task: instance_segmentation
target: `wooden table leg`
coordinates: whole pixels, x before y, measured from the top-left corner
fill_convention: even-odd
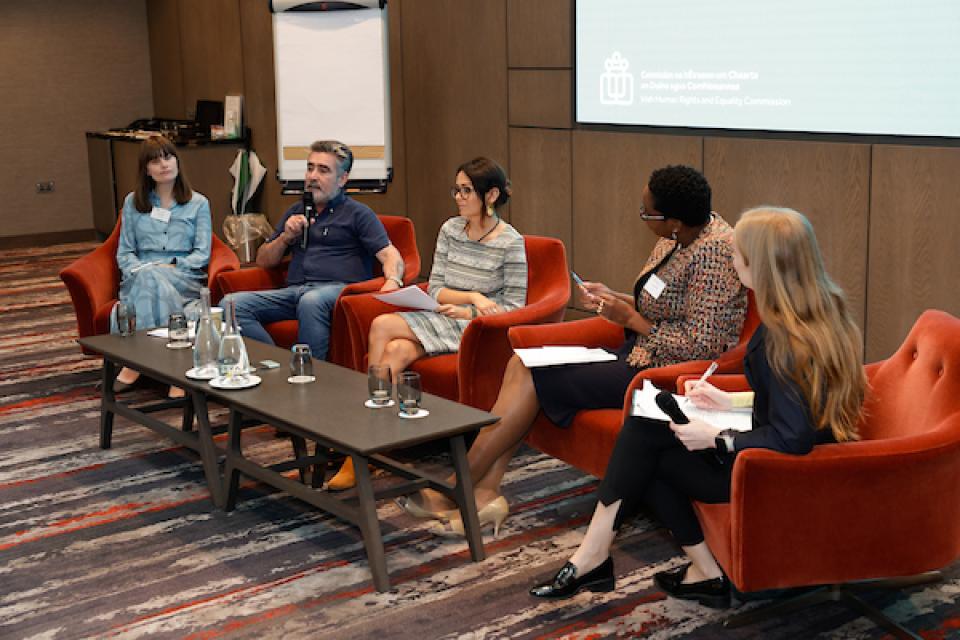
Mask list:
[[[225,511],[231,511],[235,509],[240,477],[240,471],[235,468],[234,460],[242,457],[241,437],[242,433],[242,414],[231,406],[228,423],[228,445],[224,473],[225,496],[224,507]]]
[[[199,391],[191,391],[193,410],[189,412],[196,415],[198,426],[198,446],[204,472],[215,508],[223,508],[223,481],[220,474],[217,451],[213,441],[212,431],[209,419],[206,395]],[[189,411],[185,410],[185,416]]]
[[[105,449],[111,448],[112,440],[112,433],[114,421],[113,405],[115,401],[115,397],[113,386],[118,372],[114,363],[105,357],[103,363],[102,390],[102,395],[100,421],[100,448]]]
[[[485,559],[485,551],[483,546],[482,535],[478,517],[472,479],[466,454],[466,446],[463,434],[450,438],[451,455],[456,475],[456,484],[454,488],[455,499],[459,506],[464,529],[471,552],[471,556],[474,561],[481,561]]]
[[[352,454],[359,500],[359,524],[364,540],[369,565],[375,588],[379,591],[388,591],[390,587],[380,526],[376,511],[376,504],[372,486],[371,478],[366,457]]]

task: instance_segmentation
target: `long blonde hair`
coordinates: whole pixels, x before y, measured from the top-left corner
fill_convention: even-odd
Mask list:
[[[735,245],[749,271],[759,316],[767,330],[766,351],[768,360],[775,374],[796,384],[807,401],[816,429],[831,428],[836,441],[856,440],[867,382],[862,364],[863,352],[861,332],[851,317],[843,292],[826,273],[813,229],[807,218],[795,210],[765,206],[744,212],[735,228]]]

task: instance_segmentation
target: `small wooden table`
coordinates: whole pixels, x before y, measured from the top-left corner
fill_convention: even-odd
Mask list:
[[[139,422],[199,452],[216,507],[234,508],[241,473],[277,488],[361,527],[375,588],[382,591],[390,588],[375,501],[430,487],[445,494],[458,505],[473,560],[482,561],[485,556],[466,454],[465,435],[497,420],[491,414],[426,393],[421,404],[431,415],[421,419],[400,419],[397,408],[369,409],[363,405],[368,396],[367,375],[314,359],[315,382],[301,385],[287,383],[289,351],[247,339],[246,344],[252,364],[269,358],[281,363],[280,369],[257,369],[261,384],[246,390],[218,390],[201,381],[188,380],[183,373],[193,365],[190,350],[166,350],[165,341],[139,332],[131,337],[105,335],[81,339],[83,345],[104,355],[104,391],[101,418],[101,446],[109,447],[114,413]],[[131,367],[165,383],[184,387],[192,400],[184,405],[184,428],[180,431],[116,400],[112,391],[117,364]],[[241,433],[251,418],[291,433],[298,453],[294,461],[265,467],[243,455]],[[384,455],[392,450],[437,440],[446,440],[450,448],[455,475],[454,484]],[[353,460],[357,481],[356,501],[319,489],[329,448],[348,454]],[[225,453],[224,483],[221,479],[207,411],[208,398],[230,408],[228,449]],[[372,464],[404,478],[406,482],[374,492],[367,464]],[[313,465],[312,481],[308,483],[288,479],[281,471]],[[199,430],[195,435],[186,427],[196,413]],[[315,455],[308,456],[304,443],[310,441],[315,443]]]

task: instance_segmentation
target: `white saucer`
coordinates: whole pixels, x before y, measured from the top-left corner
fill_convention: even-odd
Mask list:
[[[165,346],[170,349],[174,349],[176,350],[192,348],[192,345],[189,341],[184,343],[167,343]]]
[[[195,367],[186,371],[184,375],[189,379],[198,380],[211,380],[217,377],[218,373],[216,367],[212,367],[201,369]]]
[[[241,381],[240,379],[219,377],[214,378],[209,381],[210,386],[217,389],[228,390],[237,390],[255,387],[261,383],[261,377],[254,375],[248,375],[246,380]]]
[[[287,382],[293,384],[303,384],[315,382],[316,379],[315,376],[308,376],[303,375],[299,376],[291,376],[287,378]]]
[[[426,417],[430,415],[429,411],[421,408],[414,414],[406,414],[402,412],[398,412],[398,417],[405,419],[417,419]]]
[[[368,408],[375,409],[379,409],[391,407],[395,406],[395,401],[391,398],[388,403],[382,404],[375,404],[371,399],[365,400],[364,406]]]

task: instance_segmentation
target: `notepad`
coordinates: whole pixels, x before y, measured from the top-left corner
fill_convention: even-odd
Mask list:
[[[725,429],[734,429],[740,431],[748,431],[752,429],[752,409],[736,409],[724,411],[716,411],[701,409],[697,407],[683,396],[673,394],[680,408],[689,419],[697,419]],[[665,414],[656,403],[656,396],[661,391],[648,380],[644,380],[642,388],[634,390],[630,415],[660,420],[669,421],[670,417]]]
[[[556,365],[612,361],[616,360],[616,355],[600,348],[590,348],[583,346],[545,346],[537,348],[514,349],[515,353],[519,356],[525,366],[529,368]]]

